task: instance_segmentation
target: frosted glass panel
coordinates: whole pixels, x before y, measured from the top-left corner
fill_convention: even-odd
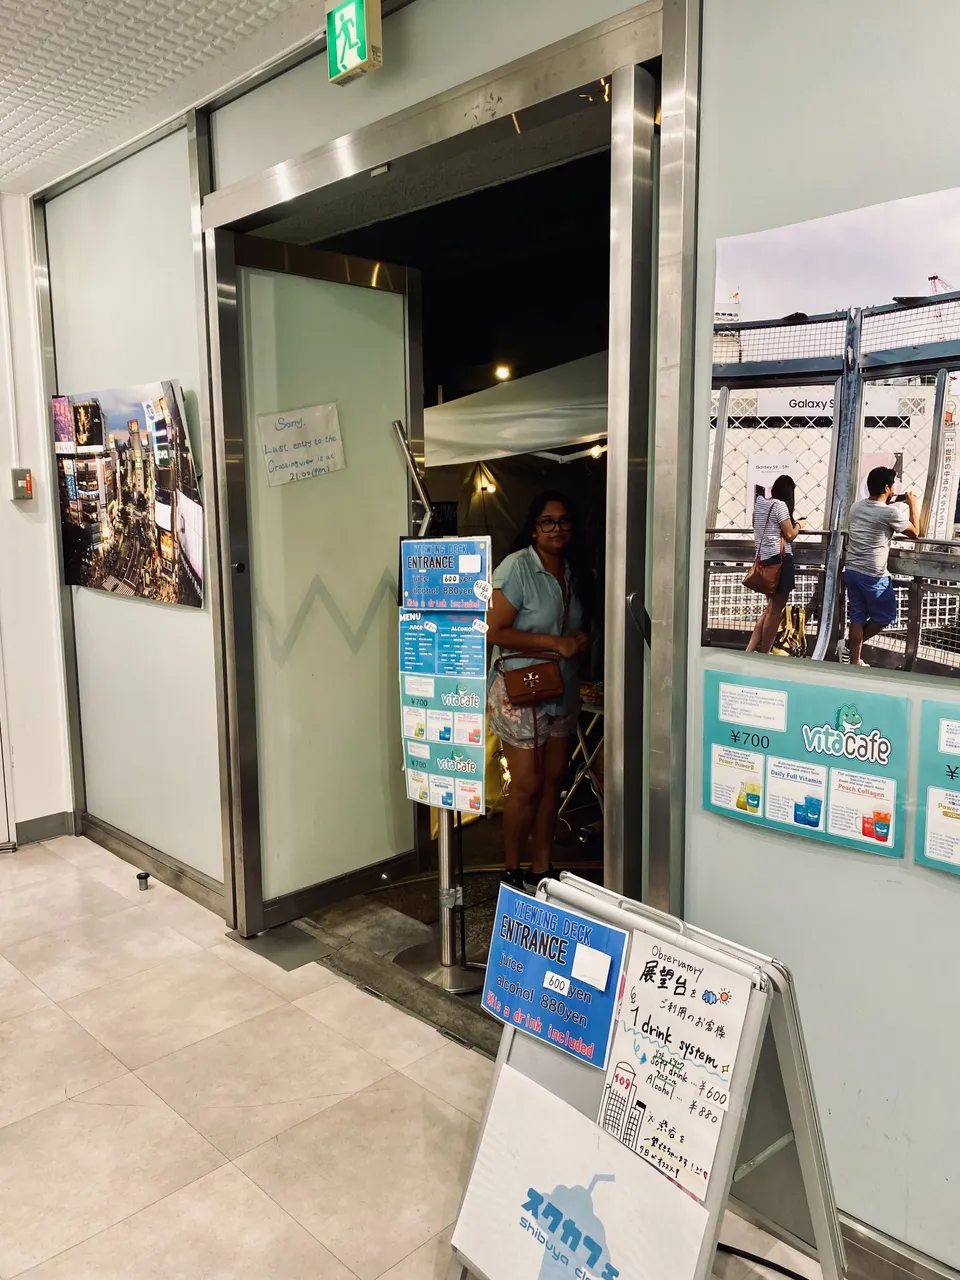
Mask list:
[[[180,608],[74,588],[74,615],[87,812],[219,882],[223,872],[214,628],[209,599],[202,610]],[[69,393],[135,386],[163,379],[179,379],[190,404],[200,383],[186,131],[181,130],[49,202],[46,211],[59,391]],[[202,443],[195,419],[190,423],[195,461],[202,462]]]
[[[264,899],[269,899],[381,861],[413,847],[412,807],[405,795],[398,723],[396,576],[400,538],[408,528],[407,474],[390,423],[405,416],[406,368],[403,297],[389,293],[255,270],[239,272],[245,373],[245,441],[251,562]],[[338,405],[346,469],[272,487],[255,417],[332,402]]]

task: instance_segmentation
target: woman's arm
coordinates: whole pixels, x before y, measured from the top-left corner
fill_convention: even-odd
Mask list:
[[[795,521],[789,517],[779,522],[781,533],[785,541],[793,542],[805,526],[805,521]]]
[[[533,653],[541,651],[557,651],[564,657],[571,657],[581,650],[579,636],[560,636],[517,629],[512,625],[516,618],[517,608],[513,606],[501,590],[494,590],[491,605],[487,615],[488,627],[487,642],[503,649],[525,653]]]

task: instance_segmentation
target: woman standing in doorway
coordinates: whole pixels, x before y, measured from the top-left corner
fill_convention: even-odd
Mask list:
[[[488,617],[488,640],[494,647],[488,702],[491,730],[501,738],[510,772],[510,786],[504,810],[505,881],[517,888],[535,884],[552,872],[551,855],[563,780],[570,760],[580,702],[577,660],[588,650],[593,580],[588,560],[583,556],[582,533],[571,501],[562,493],[546,492],[534,499],[513,550],[493,574],[494,593]],[[542,660],[544,654],[558,655],[564,691],[553,700],[536,705],[513,706],[507,694],[503,671],[525,667]],[[521,869],[529,855],[530,869]]]
[[[795,583],[795,571],[792,544],[806,523],[794,519],[795,495],[795,481],[788,475],[782,475],[773,482],[769,499],[759,493],[754,501],[753,526],[757,557],[764,566],[781,565],[777,589],[768,599],[766,607],[757,622],[745,651],[769,653],[773,647],[787,601]]]

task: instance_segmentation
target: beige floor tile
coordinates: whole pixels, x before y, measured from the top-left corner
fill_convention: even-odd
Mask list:
[[[224,919],[179,893],[154,895],[151,889],[140,896],[147,900],[135,908],[142,913],[145,922],[174,929],[201,947],[210,948],[225,941],[228,928]]]
[[[124,1066],[65,1013],[53,1004],[0,1024],[0,1126],[4,1126],[124,1074]]]
[[[42,845],[62,859],[77,867],[81,868],[94,857],[106,852],[102,847],[85,837],[67,835],[44,841]]]
[[[128,1076],[0,1129],[0,1276],[11,1277],[50,1258],[196,1180],[224,1162],[219,1153],[140,1082]]]
[[[149,1065],[137,1074],[162,1098],[229,1157],[235,1157],[389,1074],[390,1067],[289,1004],[258,1016]]]
[[[146,895],[167,896],[177,892],[151,877],[148,891],[142,891],[137,880],[138,868],[113,854],[106,849],[83,838],[63,837],[56,841],[47,842],[47,847],[78,870],[102,883],[131,902],[141,906],[146,900]]]
[[[386,1272],[380,1280],[446,1280],[450,1270],[452,1258],[451,1248],[452,1226],[447,1228]]]
[[[476,1141],[477,1125],[404,1076],[394,1074],[240,1157],[237,1164],[362,1280],[372,1280],[419,1248],[454,1220]]]
[[[445,1040],[437,1031],[411,1016],[347,983],[343,982],[297,1000],[297,1006],[397,1069],[401,1069],[443,1045]]]
[[[199,952],[199,947],[174,930],[148,923],[139,911],[130,909],[106,917],[87,919],[65,928],[60,928],[5,947],[7,958],[53,999],[61,1001],[101,986],[108,982],[155,967],[167,960]]]
[[[0,1023],[4,1022],[50,1004],[49,998],[32,982],[8,961],[0,957]]]
[[[52,1260],[23,1274],[21,1280],[318,1280],[354,1280],[347,1269],[237,1169],[229,1165],[210,1174]]]
[[[259,982],[287,1000],[292,1001],[342,981],[333,972],[314,962],[309,962],[297,969],[287,971],[235,941],[229,939],[220,945],[210,948],[211,953],[252,979]]]
[[[104,916],[130,907],[127,901],[90,877],[62,863],[58,874],[30,883],[0,890],[0,950],[5,951],[8,945],[84,918]]]
[[[183,959],[168,961],[144,973],[129,976],[63,1002],[64,1009],[129,1067],[135,1069],[281,1004],[281,999],[203,950]]]
[[[12,889],[54,878],[64,871],[63,861],[40,844],[25,846],[10,852],[0,852],[0,892],[5,893]]]
[[[494,1070],[493,1062],[474,1051],[466,1049],[452,1042],[446,1042],[443,1046],[403,1069],[403,1073],[474,1120],[481,1121],[489,1092]]]

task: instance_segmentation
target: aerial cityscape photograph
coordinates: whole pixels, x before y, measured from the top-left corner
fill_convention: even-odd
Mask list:
[[[118,595],[194,607],[202,606],[203,520],[201,497],[187,432],[180,388],[176,382],[159,382],[138,387],[52,398],[52,412],[57,466],[65,580],[67,585],[87,587]]]

